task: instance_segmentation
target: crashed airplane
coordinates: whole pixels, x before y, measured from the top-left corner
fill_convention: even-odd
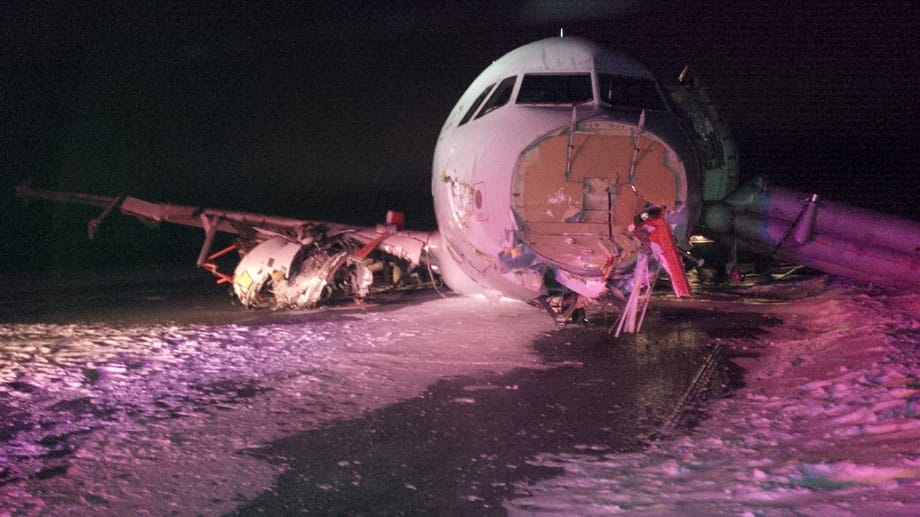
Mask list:
[[[920,227],[918,223],[824,201],[816,196],[774,188],[759,180],[738,188],[738,163],[732,138],[701,81],[685,68],[675,86],[663,87],[645,66],[621,54],[579,38],[557,37],[526,44],[493,62],[469,86],[443,124],[432,159],[432,192],[438,232],[405,231],[400,213],[389,213],[386,224],[368,227],[150,202],[132,197],[111,197],[18,188],[18,196],[89,204],[105,209],[90,225],[90,233],[115,208],[138,219],[203,228],[205,240],[196,263],[228,284],[246,307],[311,308],[338,294],[363,300],[383,275],[393,285],[393,272],[423,268],[456,292],[539,302],[563,321],[585,304],[613,297],[624,303],[616,333],[638,331],[655,281],[663,269],[677,298],[692,295],[684,267],[695,260],[687,251],[692,233],[750,246],[821,271],[883,285],[920,288]],[[242,257],[231,276],[219,271],[215,258],[234,249]],[[217,231],[236,235],[235,246],[215,253],[211,249]]]

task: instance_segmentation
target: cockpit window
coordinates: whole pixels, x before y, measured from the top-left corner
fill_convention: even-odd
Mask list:
[[[523,79],[517,99],[517,104],[572,104],[586,102],[593,99],[590,74],[572,74],[568,75],[552,74],[526,74]]]
[[[612,75],[599,73],[598,77],[600,101],[615,107],[622,107],[655,110],[666,110],[666,106],[654,81],[646,78]]]
[[[462,125],[468,122],[473,116],[486,97],[492,89],[494,85],[494,83],[486,87],[473,103],[459,123],[458,126]]]
[[[512,76],[502,80],[485,103],[480,111],[476,116],[477,119],[502,106],[503,106],[510,100],[516,79],[516,76]]]

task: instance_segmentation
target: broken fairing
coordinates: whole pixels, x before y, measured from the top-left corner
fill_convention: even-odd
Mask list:
[[[330,295],[335,275],[345,262],[349,254],[347,250],[335,250],[308,245],[302,246],[279,237],[274,237],[259,244],[242,257],[233,274],[233,291],[246,307],[309,308],[315,306],[322,298]],[[366,293],[366,286],[358,285],[355,290],[363,297]]]
[[[300,271],[291,277],[272,282],[275,308],[314,308],[320,300],[331,296],[336,286],[336,277],[340,279],[340,284],[344,292],[351,294],[359,302],[368,294],[373,277],[368,267],[362,260],[349,258],[350,253],[344,250],[336,252],[317,249],[307,255],[305,260],[299,265]]]
[[[247,252],[241,259],[234,272],[232,280],[234,293],[244,305],[251,308],[298,309],[312,308],[337,293],[361,301],[369,294],[374,281],[373,269],[380,271],[386,269],[390,274],[389,283],[394,284],[401,280],[402,265],[390,260],[378,261],[367,256],[377,245],[386,248],[391,255],[400,256],[394,251],[405,250],[405,245],[422,244],[414,239],[401,239],[385,233],[361,248],[362,240],[358,240],[355,233],[349,232],[330,238],[318,238],[304,245],[279,237],[273,237],[260,243]],[[383,246],[382,242],[392,237],[394,241]],[[402,245],[395,243],[405,240]]]

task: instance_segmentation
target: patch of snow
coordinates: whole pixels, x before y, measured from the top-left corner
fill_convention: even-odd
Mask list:
[[[389,310],[352,311],[324,317],[255,325],[177,325],[113,326],[101,324],[0,324],[0,515],[160,515],[173,514],[218,515],[234,510],[240,503],[270,489],[282,468],[241,452],[334,420],[347,419],[419,394],[438,378],[542,366],[530,346],[534,334],[552,329],[552,323],[543,313],[521,303],[494,304],[485,311],[477,299],[452,297]]]
[[[780,317],[785,322],[754,341],[726,340],[722,343],[745,353],[734,360],[747,370],[744,387],[731,398],[713,401],[706,410],[711,417],[686,434],[675,433],[637,454],[540,454],[530,459],[530,464],[564,469],[563,476],[515,486],[518,495],[504,504],[511,515],[783,515],[920,515],[920,310],[920,295],[879,293],[837,285],[824,294],[749,306],[753,310]]]

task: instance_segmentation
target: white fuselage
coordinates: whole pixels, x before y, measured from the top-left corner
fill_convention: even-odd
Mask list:
[[[551,271],[562,285],[593,298],[610,286],[613,275],[601,273],[604,254],[618,256],[617,267],[625,271],[631,264],[628,224],[645,206],[665,206],[677,239],[684,239],[700,210],[699,169],[692,149],[654,78],[644,66],[624,56],[577,38],[552,38],[525,45],[503,56],[482,72],[461,97],[443,125],[434,154],[432,190],[440,237],[435,253],[442,277],[451,288],[462,293],[485,293],[527,300],[545,294],[544,278]],[[620,104],[616,88],[633,89]]]

